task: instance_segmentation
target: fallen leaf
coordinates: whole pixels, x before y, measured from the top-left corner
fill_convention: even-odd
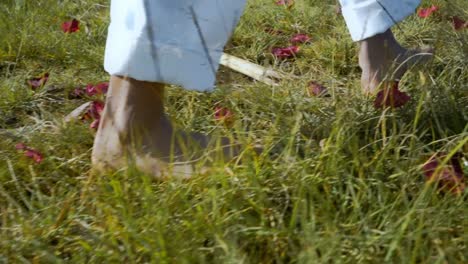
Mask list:
[[[215,108],[214,115],[214,119],[218,122],[222,123],[227,126],[231,126],[233,124],[234,120],[234,116],[233,112],[229,109],[225,107],[216,106]]]
[[[62,23],[61,27],[64,33],[73,33],[78,31],[79,29],[79,21],[75,19],[71,19],[73,20],[67,21]]]
[[[97,92],[95,86],[91,84],[89,84],[85,87],[84,91],[85,89],[85,91],[88,96],[93,96],[97,94]]]
[[[97,100],[95,102],[94,100],[91,104],[88,112],[92,118],[96,119],[100,119],[102,113],[105,105],[104,102]]]
[[[446,158],[447,155],[444,153],[435,153],[423,166],[423,172],[426,178],[430,182],[437,182],[439,190],[445,191],[449,191],[456,194],[462,194],[466,186],[465,183],[465,178],[462,166],[461,164],[462,154],[456,154],[452,156],[448,164],[441,168],[440,168],[442,160]]]
[[[71,91],[69,97],[72,99],[77,99],[81,98],[85,95],[92,97],[96,95],[98,95],[107,94],[109,86],[109,82],[100,82],[102,83],[94,84],[89,84],[85,87],[83,88],[79,87],[75,88],[72,92]]]
[[[317,82],[313,81],[311,81],[310,83],[309,81],[308,92],[309,96],[320,96],[324,95],[328,93],[328,89],[322,85]]]
[[[281,47],[274,48],[272,49],[272,53],[276,58],[280,59],[284,59],[293,57],[299,52],[300,48],[297,46],[290,46],[288,47],[281,48]]]
[[[92,120],[91,125],[90,123],[90,128],[97,129],[99,126],[100,119],[105,106],[104,102],[97,100],[90,102],[87,112],[83,114],[83,116],[79,119],[84,120]]]
[[[106,94],[108,91],[109,86],[109,82],[102,82],[97,84],[96,83],[95,88],[98,94]]]
[[[392,87],[390,88],[386,87],[378,93],[375,99],[374,103],[374,107],[378,109],[380,109],[386,107],[398,108],[401,107],[407,103],[411,98],[408,94],[399,90],[399,82],[394,82]]]
[[[23,143],[19,143],[17,144],[16,144],[15,148],[20,151],[23,151],[24,156],[25,156],[32,159],[33,160],[38,164],[42,162],[43,160],[44,159],[42,154],[38,151],[34,149],[27,146],[27,145]]]
[[[29,79],[27,82],[28,86],[34,91],[44,86],[48,80],[49,76],[49,73],[44,73],[42,76]]]
[[[464,28],[468,28],[468,22],[456,16],[454,16],[450,18],[452,25],[455,30],[460,30]]]
[[[87,115],[93,119],[92,123],[90,124],[90,128],[95,129],[97,130],[99,126],[100,121],[102,112],[103,112],[105,104],[101,101],[93,101],[90,106],[89,111],[88,109]]]
[[[310,42],[311,38],[306,34],[297,34],[292,37],[291,36],[290,42],[293,44],[300,44]]]
[[[34,160],[35,162],[39,164],[40,163],[43,161],[43,157],[41,153],[37,151],[32,149],[27,149],[25,153],[25,156],[30,158]]]
[[[426,18],[430,16],[433,13],[439,10],[439,7],[434,5],[430,6],[432,7],[424,8],[420,8],[417,13],[420,18]]]
[[[23,143],[19,143],[15,145],[15,148],[18,150],[24,150],[28,147]]]

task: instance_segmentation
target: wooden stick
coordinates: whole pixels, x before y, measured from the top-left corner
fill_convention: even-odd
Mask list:
[[[284,76],[272,70],[259,65],[237,57],[224,53],[223,54],[220,60],[220,64],[229,68],[252,78],[258,81],[265,83],[269,85],[276,86],[278,85],[278,80],[284,78]]]
[[[79,119],[87,110],[91,104],[91,102],[88,102],[83,104],[74,110],[64,118],[64,121],[67,123],[71,121]]]

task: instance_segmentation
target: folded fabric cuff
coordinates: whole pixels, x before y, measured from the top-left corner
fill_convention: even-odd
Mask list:
[[[415,10],[420,3],[420,0],[340,0],[342,7],[342,12],[352,38],[355,41],[360,41],[386,31],[396,24],[415,12]]]
[[[153,44],[146,40],[136,39],[125,39],[118,43],[113,43],[107,46],[104,67],[107,72],[112,75],[128,76],[137,80],[155,82],[178,85],[190,90],[209,91],[213,90],[220,59],[222,54],[222,50],[217,51],[209,50],[211,61],[204,53],[175,45],[156,43]]]

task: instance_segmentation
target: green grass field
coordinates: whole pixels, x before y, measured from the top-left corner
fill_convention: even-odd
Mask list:
[[[424,177],[422,166],[434,153],[443,152],[449,155],[441,163],[458,153],[466,155],[462,162],[467,175],[468,133],[468,29],[454,30],[447,17],[456,16],[468,20],[468,7],[464,0],[438,1],[423,1],[423,6],[438,5],[441,9],[426,19],[413,15],[393,30],[398,38],[405,46],[434,45],[437,53],[433,62],[407,74],[399,87],[411,96],[411,101],[399,109],[374,109],[372,97],[364,96],[360,91],[356,44],[351,41],[342,17],[336,13],[334,0],[300,0],[290,9],[275,5],[273,0],[251,0],[239,26],[227,49],[228,53],[300,77],[283,81],[278,87],[270,87],[224,68],[220,70],[218,87],[214,93],[195,93],[175,87],[168,90],[167,110],[183,129],[236,137],[247,147],[255,143],[262,145],[265,151],[259,155],[244,154],[240,164],[215,164],[209,172],[185,181],[175,179],[159,182],[133,171],[90,176],[90,156],[94,133],[87,121],[64,123],[63,118],[79,105],[95,98],[74,99],[69,95],[75,88],[106,81],[110,78],[102,66],[108,20],[108,1],[98,0],[1,0],[0,6],[0,263],[340,263],[468,263],[468,190],[456,195],[439,189]],[[296,33],[306,33],[312,37],[312,43],[303,45],[296,59],[276,61],[270,52],[273,47],[288,45],[288,39]],[[218,104],[234,112],[234,124],[228,129],[214,119],[214,109]],[[312,97],[307,89],[310,81],[316,81],[328,88],[330,97]],[[41,153],[44,159],[39,164],[14,147],[21,142]],[[27,79],[50,73],[47,84],[34,91],[27,86]],[[62,32],[61,24],[73,18],[80,21],[80,31],[69,34]]]

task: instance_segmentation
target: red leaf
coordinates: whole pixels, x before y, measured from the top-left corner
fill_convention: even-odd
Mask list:
[[[73,33],[78,31],[79,29],[79,21],[75,19],[72,19],[74,20],[63,22],[61,26],[61,27],[64,33]]]
[[[93,120],[90,125],[90,128],[95,129],[99,128],[100,119],[105,106],[104,102],[97,100],[92,102],[88,110],[81,118],[81,120]]]
[[[378,93],[376,97],[374,102],[374,106],[375,108],[380,109],[385,107],[389,107],[396,108],[401,107],[407,103],[411,98],[407,93],[403,92],[400,91],[398,87],[399,86],[399,82],[394,82],[393,87],[391,88],[386,87],[381,91]]]
[[[223,107],[217,106],[216,108],[215,106],[214,119],[218,122],[219,122],[223,123],[228,126],[231,126],[234,121],[234,115],[232,111],[225,107]]]
[[[452,22],[452,25],[455,30],[460,30],[464,28],[468,28],[468,22],[456,16],[454,16],[450,18]]]
[[[439,10],[439,7],[434,5],[430,6],[432,7],[426,8],[422,8],[418,10],[418,16],[421,18],[426,18],[430,16],[433,13]]]
[[[295,34],[290,40],[291,43],[294,44],[298,44],[310,42],[311,38],[306,34]]]
[[[44,73],[42,76],[33,78],[28,80],[27,83],[32,90],[35,91],[35,90],[44,86],[48,80],[49,76],[49,73]]]
[[[19,143],[17,144],[16,144],[15,148],[18,150],[24,150],[28,147],[23,143]]]
[[[278,48],[273,48],[272,51],[273,54],[276,58],[280,59],[284,59],[293,57],[299,52],[300,48],[297,46],[288,46],[290,47]]]
[[[232,113],[228,108],[222,107],[217,107],[215,108],[215,112],[214,114],[215,120],[221,120],[232,117]]]
[[[95,88],[99,95],[100,94],[106,94],[108,90],[109,86],[109,82],[102,82],[95,85]]]
[[[25,153],[25,156],[30,158],[34,160],[35,162],[39,164],[40,163],[43,161],[43,157],[41,153],[37,151],[32,149],[27,149]]]
[[[86,94],[89,96],[93,96],[97,94],[97,92],[95,86],[91,84],[88,84],[85,88]]]
[[[102,82],[95,85],[89,83],[86,87],[82,88],[79,87],[74,89],[72,92],[70,92],[69,98],[74,99],[82,98],[85,94],[90,97],[97,95],[105,94],[108,92],[109,84],[108,82]]]
[[[105,105],[104,102],[100,101],[93,101],[90,106],[89,110],[88,111],[89,115],[94,119],[100,119],[102,113]]]
[[[86,93],[88,96],[92,96],[102,94],[106,94],[108,90],[109,84],[108,82],[101,82],[103,83],[99,83],[96,85],[88,84],[85,88]]]
[[[90,105],[87,112],[81,117],[81,120],[98,119],[100,119],[102,113],[105,105],[102,101],[96,100],[98,101],[92,101]]]
[[[456,194],[462,194],[465,188],[465,178],[461,163],[462,154],[457,154],[452,157],[451,158],[448,164],[438,170],[441,165],[442,160],[447,157],[445,153],[437,153],[430,158],[423,166],[423,172],[425,176],[428,181],[438,183],[439,190],[445,191],[449,191]]]
[[[16,144],[15,148],[20,151],[23,151],[24,155],[29,158],[33,159],[38,164],[42,162],[43,160],[44,159],[42,154],[38,151],[25,145],[24,143],[20,143]]]
[[[327,94],[328,91],[327,88],[318,83],[314,81],[312,81],[309,83],[308,92],[310,96],[321,96]]]

